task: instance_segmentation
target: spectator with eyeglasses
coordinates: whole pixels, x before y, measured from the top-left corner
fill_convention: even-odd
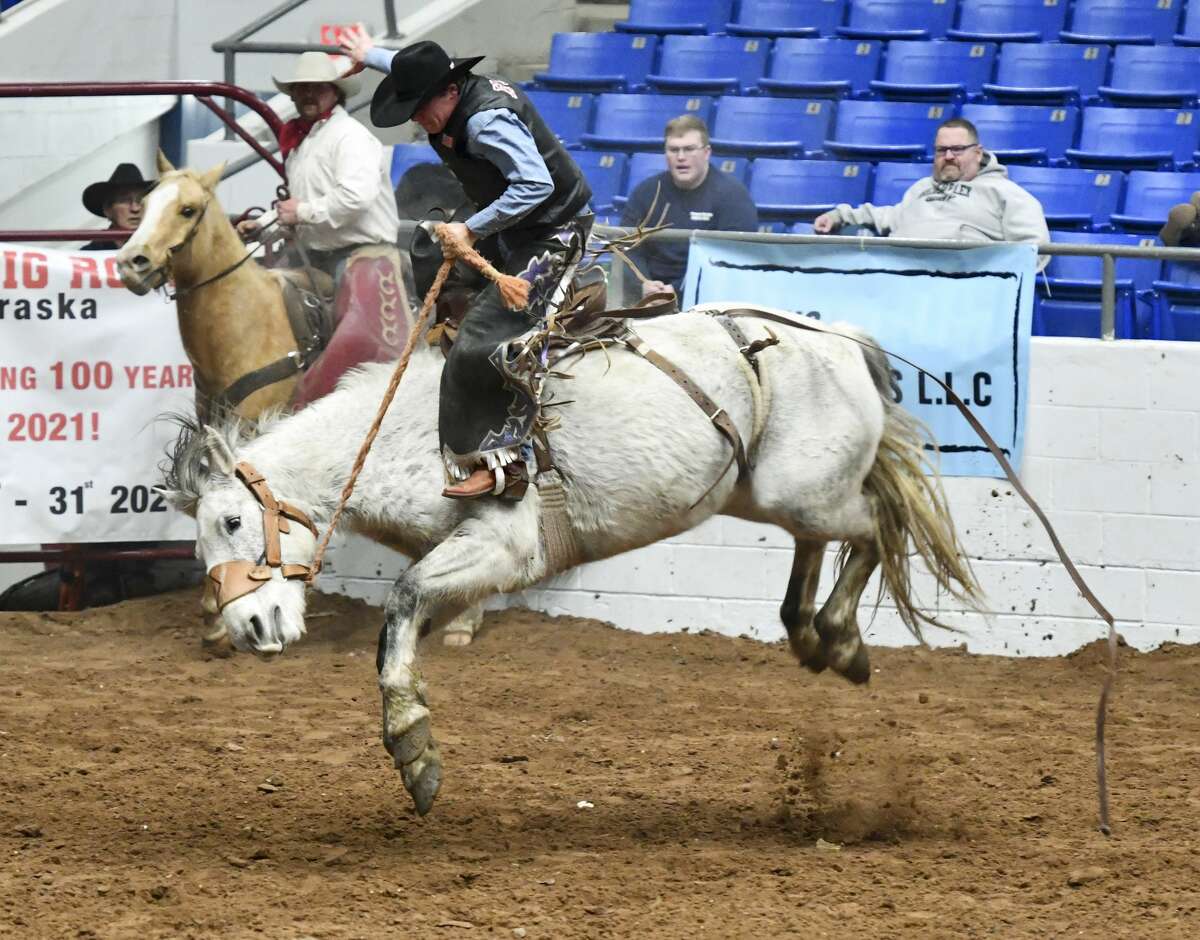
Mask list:
[[[836,233],[842,226],[853,225],[869,227],[882,236],[922,239],[946,239],[977,242],[997,241],[1046,243],[1051,239],[1039,200],[1008,178],[1007,171],[995,155],[982,147],[974,124],[963,118],[951,118],[940,125],[935,136],[932,174],[911,185],[897,205],[878,206],[868,203],[855,207],[843,203],[816,218],[812,227],[819,234]],[[1048,257],[1039,258],[1039,270],[1048,261]]]
[[[728,173],[711,172],[708,128],[703,120],[693,115],[684,115],[667,122],[664,132],[666,171],[642,181],[633,191],[622,213],[621,226],[669,224],[672,228],[753,232],[758,222],[756,207],[746,187]],[[645,242],[628,254],[647,279],[642,285],[643,296],[667,290],[681,295],[688,255],[688,242],[657,239]]]

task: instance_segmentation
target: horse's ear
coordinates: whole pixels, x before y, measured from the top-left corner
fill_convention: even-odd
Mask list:
[[[176,169],[171,163],[163,151],[159,149],[156,156],[157,169],[160,176],[172,172]]]
[[[152,487],[153,492],[164,497],[172,507],[194,518],[197,506],[195,496],[182,491],[170,489],[161,485]]]
[[[220,181],[226,166],[225,161],[200,175],[199,180],[204,189],[209,192],[214,192],[217,185]]]
[[[235,469],[236,459],[228,444],[222,435],[212,427],[205,426],[205,441],[208,452],[210,471],[215,474],[221,474],[227,476],[233,476]]]

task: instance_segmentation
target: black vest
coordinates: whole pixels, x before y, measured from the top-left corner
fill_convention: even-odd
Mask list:
[[[508,182],[498,168],[490,162],[472,156],[466,152],[466,127],[469,118],[482,111],[504,109],[513,112],[531,132],[538,150],[548,168],[555,188],[546,201],[505,231],[517,231],[541,226],[566,224],[586,207],[591,197],[591,190],[580,169],[522,91],[506,81],[486,76],[468,75],[463,82],[458,104],[441,133],[429,136],[429,142],[462,184],[467,195],[479,209],[493,203],[507,188]]]

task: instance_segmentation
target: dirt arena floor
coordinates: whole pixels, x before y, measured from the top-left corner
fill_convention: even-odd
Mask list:
[[[429,636],[421,648],[446,769],[443,791],[430,816],[418,819],[379,741],[380,710],[373,661],[380,611],[343,598],[315,596],[309,638],[276,662],[202,655],[195,593],[183,592],[75,614],[0,614],[0,936],[25,938],[529,938],[1020,937],[1191,938],[1200,933],[1200,650],[1173,646],[1148,655],[1124,649],[1109,734],[1114,836],[1097,833],[1092,734],[1104,651],[1097,645],[1054,661],[986,658],[954,651],[876,650],[869,689],[802,672],[783,646],[712,635],[636,635],[596,622],[513,612],[493,615],[475,646],[450,650]]]

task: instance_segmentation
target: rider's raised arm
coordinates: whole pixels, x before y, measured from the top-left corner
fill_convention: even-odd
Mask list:
[[[384,73],[390,73],[392,60],[394,56],[394,51],[373,45],[365,55],[362,61],[366,66]]]

